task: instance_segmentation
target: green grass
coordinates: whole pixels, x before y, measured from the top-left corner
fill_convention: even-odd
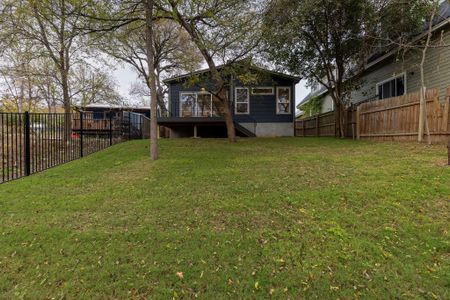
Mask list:
[[[159,161],[149,161],[147,141],[128,142],[82,159],[27,178],[0,185],[0,298],[144,298],[161,299],[182,298],[221,299],[292,298],[344,299],[357,298],[450,299],[450,168],[446,166],[446,147],[406,144],[358,142],[346,140],[324,139],[281,138],[277,139],[243,139],[233,146],[224,140],[161,140]]]

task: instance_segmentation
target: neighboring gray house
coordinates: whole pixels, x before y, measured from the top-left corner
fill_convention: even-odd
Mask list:
[[[231,110],[237,134],[241,136],[294,136],[295,104],[295,85],[299,82],[300,78],[252,66],[246,70],[258,78],[254,84],[244,84],[239,79],[240,75],[231,73],[222,67],[218,68],[226,80],[226,87],[231,105]],[[170,137],[226,137],[226,131],[225,122],[220,111],[221,106],[216,97],[209,92],[212,88],[209,69],[196,72],[164,80],[169,88],[169,116],[158,117],[158,124],[170,128]]]
[[[397,48],[385,53],[378,53],[372,56],[369,60],[362,75],[362,80],[359,88],[354,90],[351,95],[351,100],[353,104],[362,102],[399,96],[409,93],[420,91],[420,63],[422,56],[421,51],[415,50],[411,50],[406,53],[404,58]],[[436,88],[440,89],[440,96],[442,101],[445,98],[446,90],[450,85],[450,6],[449,1],[444,1],[440,7],[439,16],[436,20],[433,28],[434,32],[434,43],[441,40],[448,47],[429,48],[427,54],[425,64],[425,82],[428,89]],[[311,93],[300,102],[300,105],[305,103],[315,96],[323,97],[322,104],[321,113],[323,113],[334,110],[333,101],[327,90],[319,84]]]

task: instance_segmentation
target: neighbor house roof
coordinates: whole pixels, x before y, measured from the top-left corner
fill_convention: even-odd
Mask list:
[[[446,0],[440,4],[439,10],[433,22],[433,32],[445,26],[450,24],[450,1]],[[390,58],[397,53],[399,47],[394,47],[387,51],[378,52],[374,54],[368,59],[367,64],[364,68],[364,71],[369,69],[377,65]],[[303,104],[309,101],[312,97],[317,96],[323,95],[327,93],[327,88],[323,87],[317,91],[309,93],[305,98],[300,101],[299,105]],[[413,42],[417,41],[423,38],[427,33],[427,24],[424,24],[422,33],[417,35],[413,40]]]
[[[446,0],[440,4],[439,9],[432,23],[433,25],[433,31],[437,30],[448,24],[449,24],[450,14],[450,1]],[[390,49],[385,51],[380,51],[374,54],[368,59],[366,69],[370,68],[394,55],[397,51],[398,47],[394,47]],[[423,24],[422,32],[413,38],[413,42],[417,41],[424,37],[427,33],[428,27],[428,21]]]
[[[301,80],[301,78],[296,76],[294,76],[279,72],[270,70],[269,69],[258,67],[253,65],[249,67],[249,68],[256,71],[268,73],[277,76],[292,80],[293,81],[297,83]],[[164,83],[169,83],[178,81],[183,79],[188,78],[194,75],[197,75],[209,72],[209,68],[205,68],[205,69],[200,70],[181,75],[172,77],[165,80],[164,79]],[[218,71],[219,70],[230,65],[219,65],[221,66],[217,66]],[[238,62],[235,64],[239,64]]]
[[[126,106],[113,104],[105,103],[92,103],[83,107],[79,106],[75,106],[78,108],[100,109],[116,109],[131,110],[135,109],[144,110],[150,110],[150,107],[146,106]]]
[[[328,91],[326,87],[322,86],[318,91],[311,92],[304,98],[303,98],[297,106],[301,106],[302,104],[306,103],[312,98],[318,96],[325,95],[327,92]]]

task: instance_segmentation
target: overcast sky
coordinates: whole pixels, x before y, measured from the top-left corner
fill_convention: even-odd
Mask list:
[[[130,87],[133,83],[138,81],[136,74],[133,70],[126,66],[118,65],[116,70],[114,71],[114,75],[119,85],[118,90],[122,96],[126,98],[131,104],[136,104],[136,103],[129,94]],[[309,92],[309,89],[305,87],[305,83],[306,82],[302,81],[296,85],[296,98],[295,100],[297,105]]]

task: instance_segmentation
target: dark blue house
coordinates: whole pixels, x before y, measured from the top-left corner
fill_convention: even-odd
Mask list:
[[[222,67],[218,68],[223,78],[226,78],[226,88],[231,105],[230,109],[232,113],[237,135],[242,136],[294,136],[295,106],[295,85],[299,82],[300,78],[252,66],[245,69],[242,74],[235,70],[231,72]],[[197,72],[175,77],[165,80],[169,88],[169,116],[158,117],[158,124],[170,128],[170,137],[226,137],[225,123],[220,111],[221,106],[216,97],[209,92],[212,88],[208,70],[202,70]]]

